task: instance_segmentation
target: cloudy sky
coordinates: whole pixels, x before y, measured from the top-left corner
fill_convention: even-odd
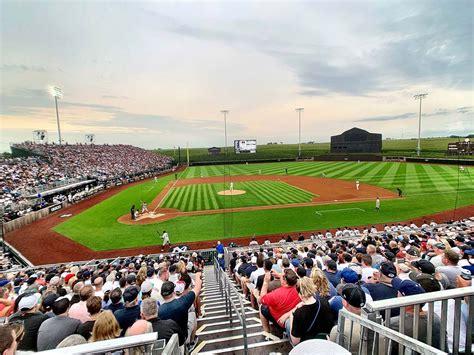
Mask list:
[[[24,1],[5,1],[1,1],[0,96],[1,151],[6,150],[9,142],[31,140],[33,129],[46,129],[50,140],[57,140],[54,100],[47,92],[48,84],[63,87],[64,97],[59,103],[63,139],[69,142],[84,142],[84,134],[95,134],[98,143],[126,143],[148,148],[183,146],[200,146],[223,145],[223,119],[220,110],[229,109],[228,122],[229,140],[256,138],[261,144],[269,141],[298,142],[297,107],[303,107],[302,140],[329,141],[330,136],[355,126],[381,133],[386,137],[413,137],[417,135],[418,102],[413,99],[413,94],[430,93],[423,103],[423,136],[433,136],[474,133],[473,46],[473,1],[384,1],[238,2],[218,1],[214,2]]]

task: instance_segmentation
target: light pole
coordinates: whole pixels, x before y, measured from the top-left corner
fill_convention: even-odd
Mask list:
[[[222,112],[224,116],[224,120],[225,136],[225,153],[226,157],[228,155],[227,140],[227,128],[226,121],[227,115],[229,112],[229,110],[221,110],[221,114]]]
[[[61,88],[57,87],[50,87],[50,90],[53,97],[54,95],[55,100],[56,114],[57,118],[57,122],[59,141],[60,146],[62,143],[61,133],[60,129],[60,125],[58,109],[58,104],[57,100],[63,98],[63,92]]]
[[[299,122],[299,133],[298,150],[298,157],[301,158],[301,112],[304,111],[304,108],[298,108],[294,109],[298,112]]]
[[[420,103],[419,110],[419,120],[418,135],[417,152],[417,156],[421,155],[420,154],[421,149],[420,145],[421,129],[421,118],[422,100],[429,94],[425,93],[422,93],[424,94],[420,94],[414,95],[414,99],[417,100],[419,99]]]

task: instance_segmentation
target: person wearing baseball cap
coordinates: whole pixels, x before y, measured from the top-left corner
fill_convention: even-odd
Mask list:
[[[435,267],[430,261],[423,259],[419,259],[421,260],[414,261],[410,264],[414,267],[420,272],[425,274],[429,274],[433,275],[435,272]]]
[[[195,300],[200,294],[202,286],[201,271],[198,271],[195,275],[195,281],[194,289],[179,298],[177,298],[175,290],[175,283],[168,281],[163,283],[161,287],[161,295],[165,302],[159,307],[158,314],[160,319],[172,319],[179,325],[182,331],[189,335],[188,332],[188,326],[189,308],[193,305]]]
[[[342,303],[344,308],[350,312],[360,316],[361,314],[361,308],[364,307],[367,301],[366,294],[359,285],[348,283],[343,286],[341,293]],[[351,343],[350,353],[358,353],[360,340],[360,325],[356,322],[353,323],[353,327],[351,330],[352,322],[346,318],[344,330],[343,341],[341,345],[347,349],[349,342]],[[336,343],[337,329],[337,325],[335,325],[330,332],[330,340]]]
[[[443,266],[442,258],[445,250],[446,250],[446,247],[444,243],[438,242],[433,245],[433,251],[435,255],[428,260],[436,267],[441,266]]]
[[[398,278],[394,278],[392,282],[394,289],[396,289],[398,293],[398,297],[406,297],[424,294],[426,292],[421,285],[411,280],[401,280]],[[427,342],[428,313],[422,310],[423,304],[421,304],[419,309],[418,320],[418,340],[426,344]],[[405,324],[404,334],[410,337],[413,337],[413,324],[415,308],[413,304],[405,307],[404,325]],[[432,346],[439,349],[440,345],[441,334],[440,330],[441,326],[441,320],[438,315],[434,314],[432,325]],[[399,332],[400,316],[392,316],[389,323],[389,328]],[[396,343],[392,351],[399,351]]]
[[[37,346],[38,331],[42,323],[50,318],[46,315],[38,312],[38,308],[41,297],[38,293],[24,293],[17,298],[18,303],[18,311],[11,316],[8,321],[10,323],[16,321],[24,322],[24,335],[18,346],[18,350],[27,351],[38,351]]]
[[[369,283],[365,285],[374,301],[393,298],[397,298],[397,290],[394,289],[392,285],[392,280],[397,276],[397,272],[396,268],[392,262],[386,261],[381,263],[380,269],[376,275],[379,278],[375,278],[376,283]],[[398,316],[399,310],[393,310],[392,314],[397,314]]]
[[[123,298],[125,307],[116,311],[114,315],[118,322],[122,331],[121,336],[124,336],[126,331],[136,320],[140,319],[140,308],[138,304],[138,296],[140,291],[137,286],[128,286],[124,291],[122,297]]]

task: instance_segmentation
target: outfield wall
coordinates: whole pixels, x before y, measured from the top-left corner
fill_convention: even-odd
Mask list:
[[[306,161],[378,161],[382,162],[384,157],[383,155],[360,154],[328,154],[305,158],[299,160],[294,158],[267,159],[241,160],[204,161],[196,162],[190,162],[189,166],[203,166],[214,165],[237,164],[247,164],[266,163],[283,162]],[[468,159],[433,158],[413,157],[398,156],[406,162],[419,163],[446,164],[449,165],[465,165],[474,166],[474,160]]]

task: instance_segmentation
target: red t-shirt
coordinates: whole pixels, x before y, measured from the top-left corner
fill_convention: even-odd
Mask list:
[[[281,316],[294,308],[301,300],[295,287],[290,287],[286,286],[284,287],[280,287],[276,289],[262,297],[261,303],[268,306],[270,313],[277,322]]]

